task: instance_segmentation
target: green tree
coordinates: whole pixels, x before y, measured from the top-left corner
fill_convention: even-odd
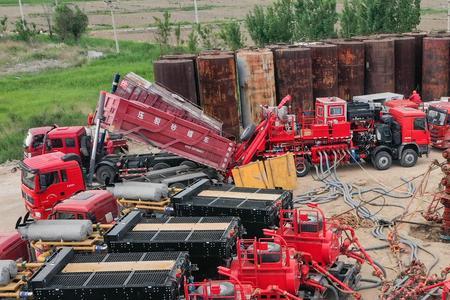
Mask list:
[[[182,23],[178,22],[175,27],[174,32],[176,40],[176,45],[177,47],[181,46],[183,42],[181,38],[181,24]]]
[[[187,41],[188,50],[192,53],[197,53],[198,51],[198,37],[195,28],[192,28],[192,29],[189,35],[188,36],[188,43]]]
[[[20,40],[28,42],[32,40],[32,38],[36,36],[38,32],[35,23],[28,24],[27,20],[23,20],[23,21],[20,19],[16,21],[15,26],[15,30],[17,34],[17,39]]]
[[[62,41],[69,41],[71,40],[78,41],[81,37],[86,31],[89,23],[87,15],[77,6],[72,6],[64,3],[59,5],[55,8],[54,17],[54,31]]]
[[[1,36],[6,32],[8,23],[7,25],[8,18],[7,16],[3,16],[0,20],[0,36]]]
[[[297,0],[294,5],[296,19],[295,38],[298,40],[316,40],[334,37],[336,36],[335,25],[338,19],[338,15],[336,9],[336,0]]]
[[[202,46],[202,48],[209,50],[215,48],[216,44],[215,43],[215,38],[212,27],[211,25],[206,25],[202,26],[199,22],[197,25],[196,23],[195,29],[201,42]]]
[[[167,48],[169,45],[169,39],[171,32],[171,14],[167,11],[166,10],[163,14],[163,18],[162,19],[158,17],[153,17],[156,25],[156,40],[160,45],[161,48]]]
[[[278,0],[265,9],[261,6],[255,6],[253,10],[247,14],[245,22],[250,35],[253,41],[259,46],[263,46],[272,43],[286,42],[287,43],[293,41],[293,33],[295,26],[294,22],[295,18],[294,13],[293,0]]]
[[[344,0],[344,7],[342,13],[340,17],[340,22],[341,26],[340,33],[342,37],[348,38],[357,35],[358,31],[358,29],[356,25],[357,19],[357,14],[354,3],[353,2],[349,2],[349,0]]]
[[[414,30],[420,22],[420,10],[421,0],[395,0],[391,1],[377,0],[345,0],[349,3],[344,3],[344,9],[341,21],[342,30],[341,35],[346,37],[353,23],[355,29],[349,34],[361,34],[363,35],[381,33],[399,33],[408,32]],[[345,10],[347,6],[348,11]]]
[[[221,29],[219,33],[219,38],[223,40],[227,48],[231,49],[232,50],[236,50],[244,47],[244,38],[241,32],[240,28],[240,24],[235,20],[234,19],[233,21],[222,25]]]

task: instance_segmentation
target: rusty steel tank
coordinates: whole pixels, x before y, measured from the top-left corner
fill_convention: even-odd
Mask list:
[[[422,76],[423,54],[423,40],[427,35],[427,33],[423,32],[410,32],[412,33],[407,33],[406,36],[414,37],[415,41],[415,60],[416,58],[415,65],[416,78],[415,81],[415,89],[421,93],[422,89]]]
[[[434,36],[436,37],[427,37],[423,39],[423,67],[422,74],[423,78],[422,85],[422,99],[425,101],[431,101],[444,96],[448,96],[449,80],[449,44],[450,38],[446,37]]]
[[[239,104],[238,101],[237,87],[236,66],[234,56],[229,54],[209,55],[199,55],[197,59],[197,69],[200,101],[205,113],[215,117],[223,122],[223,129],[225,136],[231,136],[238,137],[240,130]]]
[[[314,99],[321,97],[332,97],[338,95],[338,74],[337,51],[337,46],[330,44],[310,44],[312,61],[313,87],[313,95]]]
[[[247,127],[253,123],[258,124],[262,118],[262,112],[261,105],[266,105],[273,106],[276,104],[275,83],[274,70],[273,53],[268,49],[261,49],[253,50],[245,49],[237,52],[236,55],[239,83],[241,103],[243,127]]]
[[[364,94],[365,63],[365,49],[363,41],[349,40],[338,40],[334,42],[337,46],[338,64],[338,94],[339,98],[349,101],[355,96]]]
[[[399,37],[394,39],[395,45],[395,92],[403,95],[408,98],[416,87],[416,58],[415,37]]]
[[[197,56],[196,54],[192,54],[186,53],[184,54],[167,54],[162,56],[161,59],[172,60],[186,59],[195,61],[195,60]]]
[[[279,101],[287,95],[291,95],[293,100],[291,104],[292,112],[298,113],[304,111],[308,111],[313,110],[314,106],[313,90],[312,85],[312,74],[311,51],[309,48],[301,47],[278,47],[273,50],[274,56],[277,99]]]
[[[197,87],[196,69],[194,60],[195,56],[192,57],[188,56],[176,56],[174,55],[169,58],[164,58],[153,62],[154,69],[155,81],[165,87],[174,92],[183,96],[194,104],[199,104],[198,98]]]
[[[395,44],[393,39],[373,39],[369,40],[364,40],[365,48],[366,74],[365,72],[365,93],[369,94],[395,91]]]

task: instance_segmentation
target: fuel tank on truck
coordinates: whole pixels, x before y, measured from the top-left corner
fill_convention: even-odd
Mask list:
[[[17,228],[23,239],[31,241],[43,240],[44,241],[82,241],[87,239],[87,237],[91,235],[93,231],[93,223],[89,220],[38,220],[31,223],[27,223]]]
[[[262,118],[262,111],[261,106],[266,105],[275,107],[276,101],[274,69],[273,53],[268,49],[263,49],[251,50],[245,49],[237,52],[236,55],[239,83],[242,114],[242,119],[244,128],[252,124],[259,124]]]
[[[142,182],[133,182],[129,181],[127,182],[117,183],[112,187],[107,187],[107,190],[111,192],[116,198],[120,198],[132,200],[154,201],[158,201],[168,196],[168,188],[167,184],[156,183]]]

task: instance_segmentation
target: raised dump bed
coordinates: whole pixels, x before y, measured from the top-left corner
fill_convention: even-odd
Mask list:
[[[230,217],[190,217],[146,218],[141,212],[133,211],[118,221],[116,225],[108,231],[104,238],[110,252],[137,252],[168,251],[188,251],[191,263],[198,265],[200,272],[194,274],[196,280],[216,277],[218,266],[225,266],[236,252],[236,242],[242,231],[239,218]]]
[[[184,272],[189,266],[186,252],[123,253],[100,254],[86,253],[82,254],[74,252],[73,248],[61,248],[30,281],[34,299],[40,300],[55,299],[73,300],[138,299],[171,300],[179,299]]]
[[[232,216],[239,217],[246,232],[245,237],[263,237],[262,229],[272,226],[279,226],[279,210],[283,208],[288,209],[293,207],[292,194],[287,191],[271,189],[243,188],[239,188],[232,185],[212,185],[209,180],[203,179],[185,189],[172,197],[172,202],[177,216]]]
[[[201,108],[179,95],[156,83],[152,83],[137,75],[133,72],[129,73],[121,80],[115,93],[117,95],[128,100],[132,100],[140,102],[171,114],[175,116],[211,129],[220,134],[222,131],[222,122],[212,117],[205,114]]]
[[[163,150],[180,156],[221,171],[225,171],[231,162],[233,157],[235,147],[235,143],[223,137],[209,129],[143,103],[135,101],[127,100],[119,96],[107,93],[105,98],[104,125],[109,131],[122,133],[128,136],[148,144],[151,144]]]

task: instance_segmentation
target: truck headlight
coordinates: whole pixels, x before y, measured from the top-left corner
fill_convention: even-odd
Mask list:
[[[35,218],[39,219],[39,218],[43,217],[42,216],[40,212],[35,212],[37,213],[34,213]]]

